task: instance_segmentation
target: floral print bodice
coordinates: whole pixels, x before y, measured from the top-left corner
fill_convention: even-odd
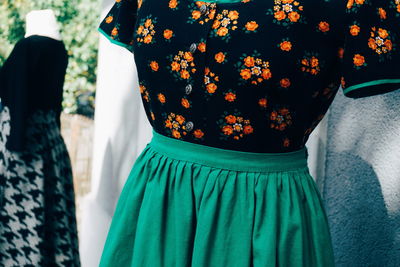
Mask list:
[[[340,87],[346,96],[356,99],[385,93],[400,88],[400,0],[245,0],[228,3],[213,1],[175,0],[117,0],[99,27],[99,31],[116,44],[124,47],[133,53],[137,68],[140,91],[148,119],[156,132],[173,138],[214,147],[250,152],[267,152],[276,153],[294,151],[304,146],[310,134],[324,116]]]

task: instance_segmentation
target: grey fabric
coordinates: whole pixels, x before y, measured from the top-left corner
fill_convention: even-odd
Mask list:
[[[317,128],[308,145],[311,153],[310,164],[324,200],[331,230],[337,267],[396,267],[400,266],[400,108],[400,90],[385,94],[356,100],[344,97],[342,91],[339,91],[327,115]]]

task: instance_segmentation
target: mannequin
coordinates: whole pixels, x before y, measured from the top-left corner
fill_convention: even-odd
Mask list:
[[[43,109],[47,110],[51,109],[55,110],[58,115],[61,111],[61,106],[63,86],[65,73],[68,63],[68,56],[64,46],[54,12],[49,9],[44,10],[36,10],[29,12],[26,16],[26,32],[25,37],[17,42],[11,54],[0,70],[0,98],[5,106],[9,108],[11,119],[11,132],[6,145],[10,150],[17,151],[23,151],[26,141],[25,134],[29,116],[39,109]],[[51,76],[46,79],[37,79],[43,75]],[[59,117],[57,116],[58,125],[60,125]],[[22,98],[18,96],[26,96]]]
[[[36,10],[29,12],[26,16],[26,31],[25,38],[33,35],[38,35],[45,36],[61,41],[61,37],[55,15],[53,10],[48,9],[44,10]]]
[[[76,267],[80,266],[71,162],[60,129],[60,119],[64,82],[68,61],[68,54],[60,35],[55,15],[52,10],[37,10],[29,13],[26,17],[26,36],[18,41],[10,55],[0,70],[0,99],[3,106],[0,112],[0,266],[67,266]]]

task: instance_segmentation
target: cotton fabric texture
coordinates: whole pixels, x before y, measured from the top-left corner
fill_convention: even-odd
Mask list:
[[[400,88],[400,53],[398,45],[400,38],[400,13],[395,1],[368,0],[364,1],[313,0],[285,1],[246,0],[232,3],[205,2],[189,0],[174,0],[162,2],[154,0],[121,0],[116,2],[100,26],[100,31],[113,42],[123,46],[133,53],[137,67],[140,90],[147,115],[154,129],[165,135],[195,143],[228,149],[255,152],[285,152],[297,150],[303,147],[311,133],[323,118],[341,85],[346,96],[356,98],[380,94]]]
[[[327,267],[334,266],[330,235],[326,216],[318,189],[307,168],[307,149],[286,153],[254,153],[220,149],[182,141],[153,132],[153,138],[138,157],[121,194],[112,222],[102,257],[100,266],[131,267],[142,266],[192,266],[197,267],[212,266],[289,266],[293,267],[316,266]]]
[[[101,260],[101,266],[276,266],[329,267],[334,265],[329,229],[320,195],[306,167],[305,144],[309,136],[324,116],[340,87],[347,97],[358,98],[382,94],[400,88],[400,55],[397,43],[400,37],[398,3],[394,1],[282,0],[244,0],[239,2],[176,0],[165,1],[147,0],[117,0],[99,26],[99,31],[112,42],[132,52],[136,65],[143,105],[154,132],[153,139],[135,163],[119,200]]]

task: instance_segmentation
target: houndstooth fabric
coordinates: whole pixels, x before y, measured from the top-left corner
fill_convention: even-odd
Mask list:
[[[0,266],[9,267],[54,266],[66,266],[70,267],[80,266],[77,231],[72,174],[70,160],[56,120],[56,113],[52,111],[48,112],[38,111],[31,117],[27,131],[28,144],[25,151],[16,153],[6,149],[5,144],[10,131],[10,116],[8,107],[0,108],[0,237]]]

